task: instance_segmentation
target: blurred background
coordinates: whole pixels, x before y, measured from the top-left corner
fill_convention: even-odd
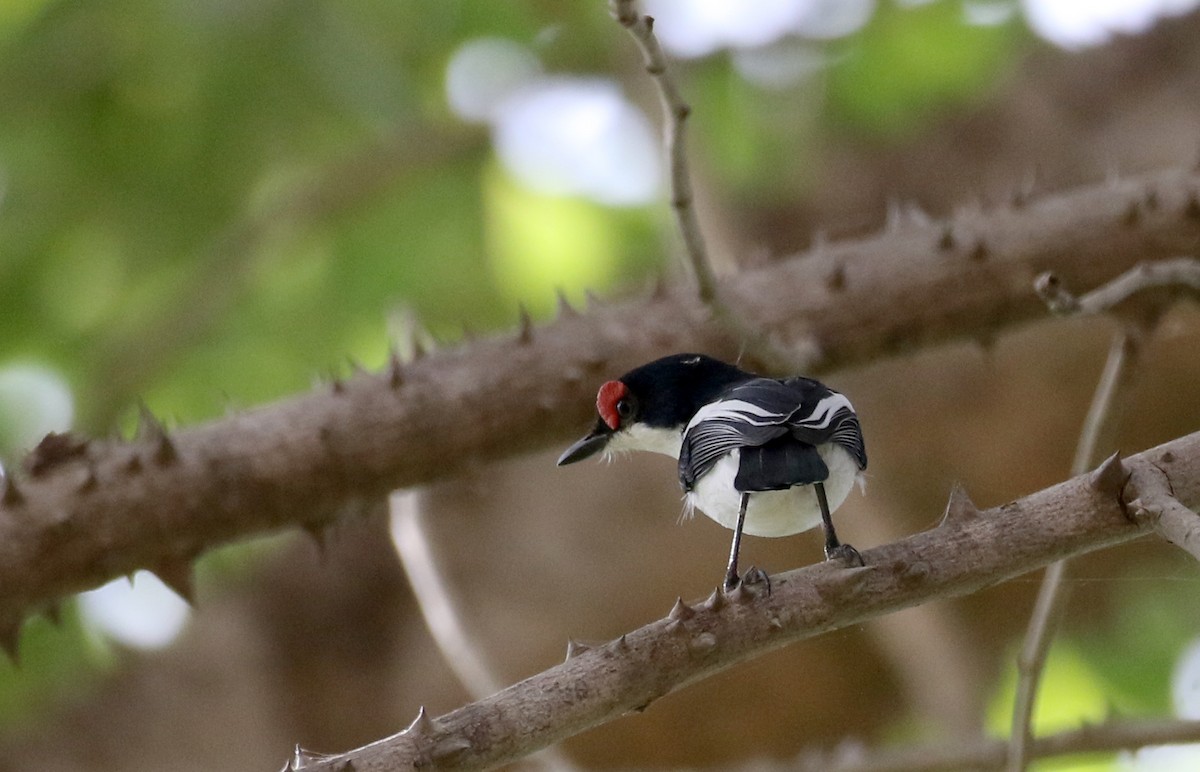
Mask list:
[[[390,342],[418,335],[440,346],[514,327],[520,303],[549,320],[560,289],[569,299],[627,296],[660,274],[678,275],[678,242],[666,204],[657,97],[634,46],[601,2],[316,0],[212,2],[11,0],[0,9],[0,458],[12,468],[46,431],[130,432],[138,397],[174,425],[189,425],[303,390],[357,362],[380,367]],[[704,518],[683,523],[672,461],[656,457],[555,469],[553,448],[406,494],[407,526],[390,528],[386,511],[347,519],[331,532],[324,555],[304,533],[285,533],[209,553],[199,562],[199,607],[191,610],[147,573],[71,601],[57,624],[35,617],[23,629],[20,669],[0,663],[0,770],[277,770],[295,742],[318,751],[345,750],[402,729],[423,705],[436,715],[470,699],[428,631],[393,545],[417,522],[465,636],[496,682],[505,685],[557,663],[568,639],[607,639],[664,615],[676,596],[703,597],[721,578],[730,533]],[[720,272],[782,260],[816,241],[865,235],[900,220],[918,221],[1150,169],[1195,164],[1200,138],[1200,15],[1195,0],[753,0],[647,1],[693,114],[689,142],[700,212]],[[709,680],[563,745],[560,757],[582,767],[700,767],[783,760],[854,737],[875,745],[1006,732],[1019,645],[1039,578],[1033,575],[964,599],[933,604],[793,646]],[[979,506],[993,506],[1064,478],[1113,327],[1105,319],[1042,322],[979,344],[945,346],[822,376],[860,409],[871,457],[870,485],[838,511],[839,532],[863,549],[934,525],[953,481],[963,481]],[[1044,733],[1117,714],[1200,718],[1200,574],[1184,552],[1150,540],[1080,559],[1071,570],[1069,615],[1052,650],[1036,724]],[[1171,311],[1150,342],[1118,435],[1130,453],[1200,427],[1200,314],[1184,306]],[[821,559],[819,536],[746,541],[743,560],[778,571]],[[1052,763],[1053,769],[1198,769],[1200,756],[1161,751]]]

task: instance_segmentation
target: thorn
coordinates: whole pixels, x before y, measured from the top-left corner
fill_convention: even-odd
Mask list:
[[[990,255],[990,253],[984,241],[980,239],[971,251],[969,255],[971,260],[979,262],[987,260]]]
[[[714,649],[717,643],[716,636],[711,632],[703,632],[691,639],[688,644],[688,647],[692,652],[701,654],[706,653]]]
[[[337,768],[337,772],[356,772],[356,769],[352,761],[353,760],[346,760]]]
[[[388,377],[389,387],[393,390],[399,389],[403,382],[403,363],[399,353],[394,347],[389,350]]]
[[[592,646],[578,641],[572,638],[568,639],[565,661],[568,661],[590,650]]]
[[[134,439],[143,440],[155,440],[167,433],[164,426],[152,412],[144,401],[139,398],[138,403],[138,421]]]
[[[53,602],[46,607],[43,612],[45,616],[53,625],[58,626],[62,624],[62,603],[58,602]]]
[[[19,644],[21,627],[21,623],[19,617],[15,619],[5,619],[0,625],[0,645],[8,656],[11,663],[15,666],[19,665]]]
[[[769,618],[768,623],[769,626],[774,629],[779,630],[783,629],[783,621],[777,616],[774,615]]]
[[[584,293],[585,297],[585,304],[588,309],[594,309],[603,305],[603,301],[590,289],[585,289]]]
[[[61,433],[51,432],[46,434],[25,460],[24,466],[31,477],[38,477],[54,467],[86,455],[90,441],[75,436],[68,432]]]
[[[695,614],[694,610],[682,601],[682,597],[679,596],[667,617],[672,620],[680,621],[692,618]]]
[[[472,748],[471,742],[466,738],[460,735],[443,737],[435,743],[429,754],[433,761],[438,765],[452,766],[461,755]]]
[[[950,523],[965,523],[980,517],[981,513],[969,496],[964,486],[955,481],[951,489],[941,522],[941,526]]]
[[[725,597],[722,591],[721,587],[717,587],[704,602],[704,607],[710,611],[719,611],[725,607],[726,603]]]
[[[411,361],[415,362],[424,358],[429,353],[424,342],[414,327],[411,339],[412,350]]]
[[[833,292],[839,292],[845,289],[846,283],[846,272],[844,266],[838,265],[826,276],[825,283],[827,288]]]
[[[354,357],[348,357],[348,360],[351,371],[353,377],[363,376],[367,374],[366,368]]]
[[[429,716],[424,706],[421,706],[417,716],[401,734],[410,734],[414,736],[431,736],[437,732],[436,721]]]
[[[86,477],[76,489],[76,493],[85,494],[90,493],[96,490],[98,486],[98,482],[95,467],[89,463]]]
[[[646,702],[638,706],[631,708],[625,715],[643,714],[656,699],[652,697]]]
[[[1167,450],[1162,453],[1159,460],[1163,463],[1168,464],[1173,463],[1176,459],[1175,455],[1171,451]]]
[[[869,575],[876,570],[874,566],[861,566],[849,568],[839,568],[834,570],[824,585],[817,584],[817,593],[824,599],[839,599],[854,593],[864,584]]]
[[[1141,213],[1137,201],[1132,201],[1128,206],[1122,216],[1122,222],[1125,226],[1130,227],[1136,226],[1140,219]]]
[[[1028,202],[1029,194],[1025,191],[1019,188],[1013,190],[1010,196],[1010,204],[1013,209],[1023,209]]]
[[[1139,497],[1127,502],[1126,503],[1126,512],[1134,522],[1141,523],[1153,523],[1160,519],[1163,511],[1162,506],[1155,503],[1146,503]]]
[[[1159,198],[1156,190],[1152,188],[1148,188],[1145,192],[1143,200],[1147,210],[1152,211],[1156,210],[1159,205]]]
[[[133,476],[141,473],[143,468],[140,455],[135,451],[124,464],[124,470],[128,475]]]
[[[315,544],[319,553],[322,558],[326,555],[328,548],[328,540],[327,536],[330,525],[328,521],[321,522],[305,521],[300,525],[303,529],[311,538]]]
[[[191,606],[196,607],[192,563],[190,559],[181,557],[170,557],[161,561],[151,570],[158,578]]]
[[[297,743],[294,748],[292,757],[284,768],[284,772],[293,772],[304,769],[310,766],[309,762],[315,762],[319,763],[326,762],[332,758],[332,756],[304,749]]]
[[[0,482],[3,486],[3,492],[0,496],[0,505],[7,507],[12,508],[22,505],[25,501],[25,497],[20,491],[13,476],[6,476]]]
[[[826,252],[828,247],[828,236],[823,228],[818,228],[813,231],[806,254],[810,256],[818,256]]]
[[[525,305],[521,304],[519,307],[519,324],[518,343],[525,345],[532,343],[534,327],[531,316]]]
[[[332,377],[330,387],[331,385],[331,392],[335,395],[341,395],[345,393],[346,389],[345,383],[336,375]]]
[[[737,604],[745,603],[751,599],[751,595],[745,588],[744,583],[739,582],[734,588],[725,592],[727,599]]]
[[[892,233],[899,231],[904,224],[904,217],[903,208],[899,200],[895,198],[889,198],[886,204],[885,223],[885,231]]]
[[[1193,190],[1189,195],[1184,208],[1184,214],[1187,219],[1194,220],[1200,220],[1200,198]]]
[[[1088,483],[1091,487],[1099,492],[1115,496],[1119,496],[1131,472],[1125,467],[1119,451],[1109,457],[1089,474]]]
[[[952,225],[946,224],[943,228],[937,243],[938,250],[947,251],[954,249],[956,245],[956,240],[953,231]]]
[[[174,463],[178,460],[178,451],[174,444],[165,432],[158,439],[153,458],[156,463],[161,466],[168,466]]]
[[[579,313],[572,307],[564,291],[560,287],[557,291],[557,315],[559,319],[579,317]]]
[[[920,584],[926,580],[930,573],[930,568],[928,563],[919,560],[912,563],[906,564],[899,570],[899,582],[904,586],[909,587]]]
[[[651,294],[651,300],[660,300],[665,299],[668,295],[668,286],[666,278],[663,274],[659,274],[656,278]]]
[[[619,651],[624,652],[628,651],[629,647],[626,634],[622,634],[619,638],[613,640],[612,645]]]

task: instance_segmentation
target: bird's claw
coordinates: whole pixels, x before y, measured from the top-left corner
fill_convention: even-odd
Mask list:
[[[863,567],[865,563],[859,552],[853,546],[843,543],[835,546],[827,546],[825,549],[825,555],[827,560],[841,559],[852,566]]]
[[[735,573],[731,573],[727,574],[724,584],[724,590],[728,593],[737,589],[740,584],[749,587],[760,584],[765,584],[767,596],[770,596],[772,587],[769,575],[762,569],[752,566],[740,577]]]

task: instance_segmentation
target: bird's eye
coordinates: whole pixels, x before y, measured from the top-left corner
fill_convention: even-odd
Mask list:
[[[632,397],[626,397],[618,400],[615,406],[618,416],[624,421],[632,417],[635,411],[635,405]]]

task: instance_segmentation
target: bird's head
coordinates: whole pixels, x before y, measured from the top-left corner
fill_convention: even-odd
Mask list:
[[[678,457],[682,430],[700,407],[716,398],[719,393],[733,384],[748,379],[751,375],[733,366],[704,355],[684,353],[665,357],[632,370],[616,380],[606,382],[599,389],[596,402],[597,420],[593,429],[564,452],[556,462],[561,466],[585,459],[601,452],[611,453],[627,450],[648,450]]]

